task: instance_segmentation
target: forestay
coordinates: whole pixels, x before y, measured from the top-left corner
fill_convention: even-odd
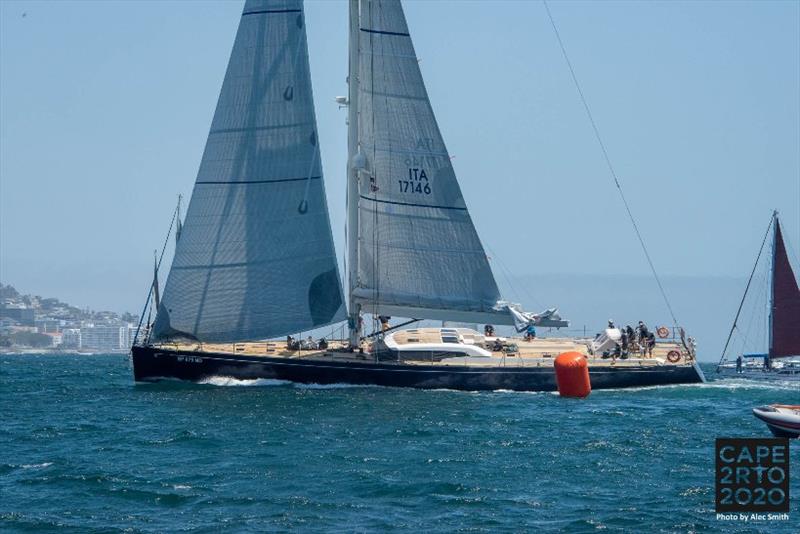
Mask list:
[[[366,0],[361,2],[358,121],[361,160],[366,166],[359,177],[359,269],[355,297],[369,313],[424,318],[468,321],[511,320],[510,315],[492,310],[500,295],[485,253],[472,222],[431,107],[400,2],[396,0]]]
[[[325,325],[344,319],[343,301],[324,190],[309,69],[304,15],[301,0],[247,0],[243,12],[194,189],[153,330],[154,339],[183,337],[205,341],[235,341],[270,338]]]

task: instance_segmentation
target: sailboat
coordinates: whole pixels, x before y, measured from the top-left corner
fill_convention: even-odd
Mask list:
[[[772,215],[754,266],[748,281],[716,371],[724,376],[764,380],[780,380],[800,382],[800,289],[790,261],[782,231],[778,212],[774,211]],[[769,262],[768,317],[768,346],[766,352],[748,353],[740,352],[733,361],[728,360],[727,351],[734,334],[739,328],[739,320],[761,257],[771,231],[772,238],[771,257]]]
[[[494,334],[494,325],[513,325],[519,333],[537,327],[568,327],[556,308],[532,314],[516,304],[503,300],[460,188],[425,87],[400,0],[349,0],[349,96],[336,98],[348,111],[347,218],[346,289],[341,284],[326,201],[308,58],[305,17],[301,0],[246,0],[195,185],[176,245],[174,257],[152,324],[145,324],[131,351],[135,381],[152,381],[165,378],[201,381],[215,375],[245,379],[267,378],[305,383],[341,383],[470,390],[556,390],[553,360],[561,352],[578,351],[587,356],[594,389],[703,381],[691,341],[677,328],[648,351],[619,357],[620,331],[612,325],[597,339],[502,337]],[[342,322],[341,339],[302,339],[302,334]],[[404,328],[420,320],[441,321],[441,327]],[[485,324],[484,333],[454,324]],[[375,332],[365,332],[365,317],[371,318]]]

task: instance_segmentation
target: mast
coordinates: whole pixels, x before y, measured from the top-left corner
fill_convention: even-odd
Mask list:
[[[358,153],[358,96],[359,42],[360,25],[359,16],[359,0],[349,0],[349,61],[348,84],[348,157],[347,180],[347,234],[348,308],[349,341],[351,347],[355,347],[359,344],[360,330],[360,304],[356,302],[353,296],[357,281],[358,269],[358,218],[359,202],[358,170],[355,160]]]
[[[773,223],[774,221],[772,248],[770,270],[769,310],[768,319],[768,334],[769,338],[768,349],[768,355],[771,355],[773,351],[773,324],[774,302],[775,280],[775,259],[778,222],[778,212],[776,209],[773,213]]]
[[[176,247],[181,234],[182,230],[181,205],[182,195],[179,194],[178,197],[177,209],[176,222],[176,226],[175,235]]]

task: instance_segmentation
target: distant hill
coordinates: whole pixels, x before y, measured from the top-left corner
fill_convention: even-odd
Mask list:
[[[29,308],[34,310],[35,315],[77,323],[82,322],[98,322],[102,323],[115,322],[137,322],[139,317],[128,312],[120,313],[109,311],[95,311],[88,308],[83,309],[61,301],[57,298],[28,294],[21,294],[14,286],[0,283],[0,308]]]

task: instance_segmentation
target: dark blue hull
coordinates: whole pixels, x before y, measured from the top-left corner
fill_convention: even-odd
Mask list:
[[[135,346],[131,351],[135,381],[150,382],[165,379],[177,379],[196,382],[219,376],[240,379],[274,379],[301,383],[330,384],[337,383],[430,389],[438,388],[474,391],[486,390],[553,391],[557,389],[553,367],[464,367],[449,365],[412,365],[396,363],[375,363],[371,361],[336,361],[332,359],[295,359],[174,350],[154,347]],[[697,365],[659,366],[606,368],[589,368],[592,389],[601,389],[696,383],[705,381]]]

